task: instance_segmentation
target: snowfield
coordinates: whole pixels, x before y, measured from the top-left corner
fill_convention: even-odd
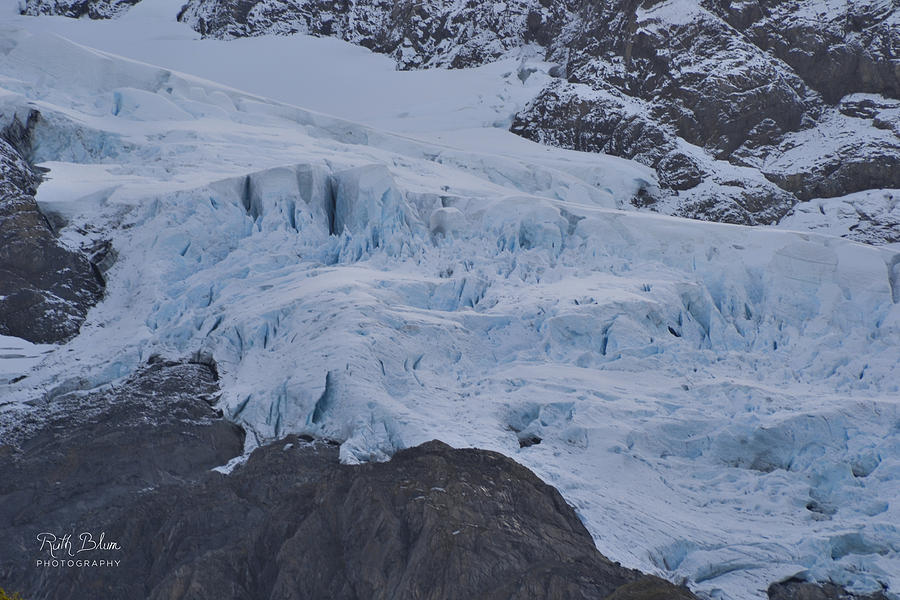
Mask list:
[[[530,77],[543,78],[547,66],[523,54],[467,72],[395,72],[384,57],[372,57],[366,83],[382,78],[378,92],[359,86],[352,102],[344,96],[363,52],[336,41],[307,38],[200,41],[185,26],[157,21],[145,2],[114,23],[11,17],[0,28],[0,114],[40,110],[35,159],[50,171],[37,196],[43,208],[67,219],[62,239],[73,246],[110,238],[118,254],[103,301],[90,312],[80,335],[64,346],[30,347],[2,338],[0,353],[0,420],[6,421],[65,392],[111,384],[153,357],[213,356],[222,377],[221,409],[248,430],[248,448],[294,431],[338,439],[344,462],[385,460],[398,449],[436,438],[455,446],[476,446],[506,453],[558,488],[582,517],[603,555],[680,582],[707,598],[762,599],[770,582],[796,574],[900,598],[900,259],[896,247],[872,247],[810,231],[739,227],[620,210],[639,189],[655,185],[652,170],[627,160],[542,147],[505,132],[509,116],[528,99]],[[142,59],[206,76],[232,67],[183,49],[240,45],[249,92],[82,46],[49,32],[55,29],[108,51],[129,46]],[[326,110],[328,93],[342,117],[374,98],[360,124],[295,106],[313,95]],[[284,60],[309,65],[294,78],[271,52],[304,49]],[[794,223],[832,232],[818,212]],[[448,91],[423,104],[431,80]],[[522,82],[523,65],[537,70]]]

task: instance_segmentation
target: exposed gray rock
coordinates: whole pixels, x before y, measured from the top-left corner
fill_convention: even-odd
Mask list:
[[[141,0],[24,0],[22,14],[35,16],[42,15],[58,15],[75,18],[87,17],[91,19],[106,19],[116,17]]]
[[[78,524],[94,526],[84,515],[125,510],[150,489],[195,478],[243,451],[244,432],[223,419],[211,406],[218,394],[215,373],[208,365],[154,362],[119,387],[85,394],[76,392],[56,398],[5,421],[0,436],[0,533],[6,541],[0,547],[0,581],[30,597],[56,597],[46,589],[65,579],[58,570],[34,569],[35,560],[42,557],[36,539],[37,533],[70,530]],[[73,597],[102,597],[91,593],[71,591]]]
[[[498,58],[504,51],[529,43],[550,44],[565,21],[564,3],[533,0],[514,0],[502,3],[485,3],[474,0],[459,3],[442,0],[362,0],[354,3],[343,0],[301,0],[291,1],[187,2],[178,17],[206,37],[225,39],[270,34],[304,33],[334,36],[391,56],[405,69],[441,66],[458,68],[482,64]]]
[[[708,148],[716,158],[725,158],[744,141],[750,131],[765,119],[772,119],[781,130],[791,130],[800,126],[804,114],[817,108],[817,103],[802,80],[775,59],[744,39],[715,14],[696,6],[688,19],[669,21],[665,12],[658,14],[649,8],[665,3],[620,1],[589,5],[581,14],[585,24],[566,44],[570,52],[569,78],[596,87],[605,79],[604,74],[621,64],[619,88],[628,94],[651,103],[650,112],[655,119],[673,126],[679,136],[690,143]],[[639,20],[637,9],[645,9]]]
[[[33,110],[25,124],[16,119],[0,133],[0,334],[16,336],[39,344],[65,341],[77,333],[89,309],[103,295],[103,281],[96,268],[82,253],[66,248],[59,243],[49,221],[40,211],[34,197],[40,178],[28,162],[30,132],[39,118],[39,114]]]
[[[842,99],[838,106],[840,113],[846,116],[864,119],[871,119],[874,127],[891,131],[896,137],[900,139],[900,100],[891,99],[871,94],[850,94]]]
[[[753,174],[739,175],[729,178],[730,171],[725,169],[723,173],[716,173],[704,184],[692,189],[681,198],[676,198],[677,204],[672,213],[677,216],[688,218],[736,224],[755,225],[770,225],[778,223],[795,206],[796,198],[789,193]]]
[[[698,4],[645,0],[616,0],[584,4],[576,10],[578,24],[563,30],[562,38],[548,49],[549,57],[565,62],[569,85],[557,83],[540,94],[514,121],[512,131],[535,140],[570,148],[606,152],[637,160],[655,168],[665,197],[637,204],[692,218],[750,224],[778,222],[800,200],[847,195],[862,190],[899,187],[900,169],[900,112],[886,96],[897,96],[897,41],[900,7],[888,0],[846,4],[821,18],[824,7],[806,0],[764,2],[716,0]],[[685,150],[684,142],[703,148],[710,158],[759,171],[779,187]],[[841,113],[871,120],[838,125],[826,104],[843,99]],[[885,130],[894,135],[877,135],[873,129]]]
[[[842,196],[855,192],[874,189],[900,188],[900,143],[887,145],[852,143],[841,147],[807,170],[767,173],[767,177],[782,188],[793,193],[801,200]]]
[[[583,84],[556,82],[544,90],[526,111],[516,116],[510,131],[544,144],[590,152],[603,152],[635,160],[655,168],[660,184],[676,196],[672,213],[684,217],[741,224],[770,224],[776,222],[797,202],[793,195],[753,171],[732,168],[726,163],[719,164],[699,149],[689,147],[679,140],[672,126],[661,125],[659,121],[649,118],[650,106],[639,99],[628,97],[615,90],[592,90]],[[661,198],[632,199],[635,205],[655,207]]]
[[[884,101],[879,105],[862,99],[841,104],[837,109],[830,109],[822,117],[816,129],[786,134],[777,144],[761,149],[749,149],[743,146],[734,156],[734,162],[759,168],[766,177],[801,200],[838,197],[865,190],[894,189],[900,188],[900,137],[891,130],[894,125],[900,128],[891,110],[884,108]],[[876,117],[882,119],[880,128],[875,122]]]
[[[5,585],[30,597],[131,599],[320,598],[347,599],[667,598],[689,600],[695,597],[687,590],[611,562],[598,553],[587,530],[556,490],[507,457],[483,450],[455,450],[437,441],[397,453],[389,462],[341,466],[337,445],[294,436],[257,449],[229,475],[209,470],[241,452],[244,433],[218,416],[209,405],[216,395],[214,372],[204,365],[155,362],[120,387],[52,401],[60,416],[35,429],[19,425],[16,446],[4,446],[0,474],[0,574]],[[37,567],[35,561],[49,558],[36,538],[40,532],[73,533],[89,532],[121,548],[80,554],[76,558],[121,560],[117,568]]]
[[[224,463],[242,450],[244,435],[240,428],[221,419],[221,414],[210,406],[218,396],[215,372],[208,366],[200,364],[179,364],[155,360],[143,370],[123,384],[108,390],[61,395],[4,421],[1,451],[6,457],[0,482],[0,523],[38,522],[42,517],[61,525],[72,523],[87,509],[115,504],[120,496],[135,491],[134,482],[139,480],[145,487],[178,481]]]
[[[900,20],[895,0],[871,0],[836,4],[826,11],[817,0],[786,2],[782,0],[760,0],[733,4],[757,4],[759,11],[750,10],[755,17],[747,27],[746,35],[757,45],[784,61],[830,104],[837,103],[843,96],[856,92],[870,92],[896,98],[900,95],[900,61],[897,56],[900,45]]]
[[[787,579],[789,580],[772,584],[768,589],[768,596],[770,600],[887,600],[887,596],[881,592],[862,595],[850,593],[845,589],[830,582],[822,583],[815,583],[807,582],[797,579]]]
[[[545,88],[524,112],[517,115],[511,127],[512,132],[544,144],[590,152],[603,152],[637,160],[645,164],[655,166],[676,149],[676,142],[673,128],[664,126],[649,117],[645,103],[612,89],[607,89],[596,92],[586,85],[558,81]],[[568,123],[567,127],[560,127],[561,122]]]
[[[568,37],[549,51],[554,58],[567,60],[568,84],[546,89],[515,119],[511,130],[528,138],[570,148],[604,152],[637,160],[656,169],[662,191],[671,198],[663,203],[650,202],[651,207],[687,217],[747,224],[767,224],[778,221],[798,199],[754,174],[735,171],[714,159],[729,159],[732,152],[751,139],[758,145],[770,144],[820,110],[816,96],[781,63],[741,37],[717,15],[696,6],[696,17],[671,23],[647,10],[660,2],[621,1],[585,4],[579,11],[580,27],[567,30]],[[580,132],[581,139],[567,139],[573,130]],[[685,151],[689,144],[697,151]]]

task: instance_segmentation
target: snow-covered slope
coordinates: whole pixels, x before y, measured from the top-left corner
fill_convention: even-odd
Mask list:
[[[898,121],[896,116],[850,118],[833,108],[860,93],[870,93],[877,103],[892,103],[900,93],[900,78],[896,48],[900,40],[900,9],[894,0],[767,1],[617,0],[602,2],[516,0],[489,4],[451,0],[385,2],[378,0],[344,3],[327,0],[189,0],[178,16],[203,35],[220,39],[301,32],[338,37],[392,56],[400,68],[471,67],[526,48],[543,52],[555,76],[514,119],[511,130],[527,138],[562,147],[611,153],[649,165],[658,172],[662,190],[637,199],[636,206],[701,219],[745,224],[769,224],[781,220],[798,201],[900,186],[900,141],[889,131]],[[883,237],[875,235],[865,241],[880,243]]]
[[[3,387],[3,419],[19,418],[31,400],[51,403],[63,391],[94,388],[128,375],[152,356],[212,356],[220,366],[225,414],[248,428],[250,445],[293,431],[338,439],[345,462],[384,459],[397,449],[432,439],[499,450],[532,468],[574,504],[605,556],[687,583],[706,597],[759,598],[771,582],[797,573],[864,591],[900,589],[900,402],[900,254],[814,233],[750,228],[616,210],[654,181],[649,169],[621,159],[548,148],[481,130],[460,134],[418,124],[431,133],[413,139],[284,104],[176,72],[94,51],[41,31],[50,22],[14,19],[0,31],[0,111],[8,117],[35,108],[44,115],[35,132],[35,159],[51,171],[37,193],[43,208],[69,220],[61,239],[72,246],[107,237],[119,253],[102,302],[90,312],[79,337],[49,353],[25,379]],[[265,44],[243,46],[245,60],[272,61]]]
[[[629,200],[636,208],[706,220],[753,225],[777,223],[794,212],[807,212],[802,202],[900,186],[900,114],[896,110],[900,81],[896,49],[900,43],[900,9],[895,0],[802,0],[776,1],[610,0],[604,3],[575,0],[515,0],[487,3],[456,0],[339,2],[334,0],[190,0],[186,3],[152,2],[153,7],[166,6],[166,19],[184,21],[210,41],[264,37],[278,58],[296,64],[296,55],[271,37],[302,33],[336,37],[390,56],[400,69],[471,68],[503,58],[503,78],[514,86],[517,78],[524,84],[492,107],[510,109],[493,123],[544,144],[585,151],[609,153],[651,166],[657,174],[659,186]],[[101,17],[122,15],[128,3],[84,0],[22,0],[25,13]],[[871,223],[868,212],[856,219],[843,217],[855,240],[878,244],[893,239],[892,221]],[[351,98],[372,79],[369,73],[353,73],[343,78]],[[220,62],[219,71],[232,78],[231,62]],[[356,121],[370,110],[350,114]],[[490,67],[480,76],[498,75]],[[522,57],[517,69],[508,64]]]

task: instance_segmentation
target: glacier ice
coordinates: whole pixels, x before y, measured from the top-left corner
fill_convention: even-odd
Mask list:
[[[813,232],[702,223],[614,209],[647,181],[647,171],[600,155],[570,161],[567,153],[512,145],[507,156],[456,149],[386,133],[40,35],[9,33],[9,51],[0,57],[3,107],[41,109],[40,157],[54,178],[38,191],[67,212],[66,241],[110,237],[120,256],[108,274],[107,298],[92,310],[79,337],[49,352],[23,380],[5,385],[3,413],[26,409],[25,401],[116,381],[153,356],[214,356],[221,372],[224,413],[247,428],[249,446],[296,431],[338,440],[345,463],[387,459],[395,450],[438,437],[453,445],[487,447],[515,457],[553,485],[577,508],[604,555],[687,583],[707,597],[757,598],[773,580],[801,572],[859,590],[900,589],[900,409],[900,311],[896,249],[870,247]],[[67,75],[76,63],[86,76]]]

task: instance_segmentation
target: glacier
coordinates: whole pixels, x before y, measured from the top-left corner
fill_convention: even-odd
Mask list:
[[[107,274],[107,297],[90,312],[80,335],[65,345],[33,348],[0,339],[0,346],[28,350],[0,356],[0,423],[51,403],[60,393],[97,388],[126,376],[154,356],[212,358],[222,376],[221,410],[248,430],[248,449],[293,432],[337,440],[344,463],[387,459],[397,450],[437,438],[455,446],[478,446],[509,455],[558,488],[583,519],[603,555],[682,583],[706,598],[760,598],[778,578],[801,574],[863,592],[900,588],[900,248],[867,246],[810,230],[799,216],[791,229],[714,224],[621,209],[639,190],[656,184],[653,171],[630,161],[539,146],[492,127],[518,100],[465,112],[469,129],[449,132],[441,116],[402,117],[386,102],[383,115],[363,125],[79,44],[47,31],[58,26],[94,36],[103,25],[17,17],[0,26],[0,113],[41,112],[34,158],[49,171],[36,196],[43,209],[66,221],[61,240],[75,247],[110,238],[120,257]],[[499,99],[508,80],[476,73],[467,84]],[[246,40],[263,58],[270,42]],[[298,38],[310,48],[339,42]],[[122,19],[138,19],[143,3]]]

